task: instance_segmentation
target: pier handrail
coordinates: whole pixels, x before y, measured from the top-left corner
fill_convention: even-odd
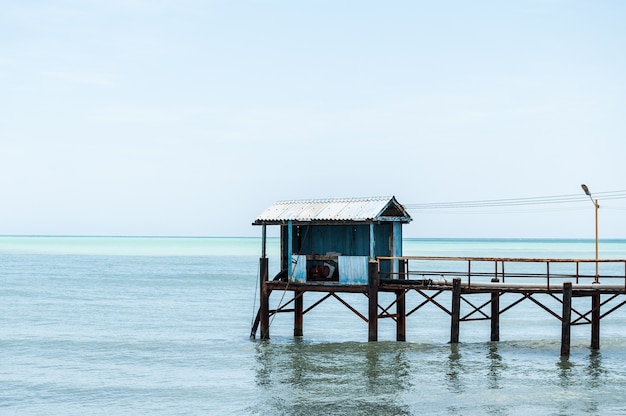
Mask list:
[[[601,279],[605,281],[618,279],[622,281],[621,286],[626,289],[626,259],[583,259],[561,258],[528,258],[506,257],[455,257],[433,256],[413,256],[391,257],[382,256],[376,258],[379,262],[379,269],[387,261],[390,265],[394,262],[403,263],[405,267],[396,267],[390,266],[389,270],[380,270],[382,278],[413,280],[417,275],[423,281],[432,284],[438,282],[433,278],[438,277],[445,282],[449,278],[460,278],[465,281],[465,286],[471,286],[472,280],[484,283],[484,279],[488,278],[490,283],[498,282],[505,283],[508,278],[509,283],[518,283],[523,282],[527,279],[545,279],[545,284],[548,288],[556,280],[561,283],[567,279],[578,285],[587,279],[596,280],[596,272],[582,273],[580,267],[589,264],[617,264],[621,263],[625,266],[619,271],[614,267],[610,274],[605,273],[598,275],[598,285]],[[545,271],[538,271],[537,268],[529,271],[515,271],[517,265],[530,263],[539,264],[544,264]],[[424,268],[425,263],[431,266],[436,264],[440,265],[445,262],[449,267],[449,263],[464,263],[466,267],[451,267],[450,269]],[[572,264],[574,269],[565,273],[562,266],[567,264]],[[491,271],[486,270],[484,266],[487,262],[493,264]],[[551,271],[550,264],[555,264]],[[477,269],[476,264],[483,266]],[[418,267],[421,261],[422,268]]]

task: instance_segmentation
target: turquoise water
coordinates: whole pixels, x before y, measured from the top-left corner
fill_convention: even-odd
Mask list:
[[[463,322],[459,345],[449,345],[449,317],[430,304],[407,319],[407,343],[396,343],[394,321],[380,320],[379,343],[367,343],[367,324],[335,300],[328,300],[305,315],[304,338],[292,338],[292,315],[280,314],[272,321],[270,342],[251,341],[248,337],[255,309],[260,239],[252,238],[19,237],[0,237],[0,274],[3,284],[0,293],[0,414],[39,415],[121,415],[134,414],[167,415],[424,415],[526,415],[530,413],[549,415],[626,414],[626,311],[621,309],[602,320],[601,351],[589,351],[589,326],[573,327],[571,357],[560,359],[560,322],[531,303],[523,303],[502,316],[499,343],[489,343],[489,322]],[[406,240],[405,255],[590,258],[595,255],[593,240]],[[601,241],[601,258],[626,258],[626,240]],[[276,270],[278,242],[273,238],[268,246],[271,273]],[[365,312],[367,302],[362,295],[345,296],[354,305]],[[282,294],[272,295],[272,308],[281,301]],[[305,306],[317,301],[316,296],[307,294]],[[418,303],[418,294],[406,300]]]

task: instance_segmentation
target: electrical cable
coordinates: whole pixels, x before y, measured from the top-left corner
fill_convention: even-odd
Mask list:
[[[535,197],[499,199],[463,201],[442,202],[413,204],[405,204],[404,207],[409,210],[457,209],[464,208],[491,208],[519,206],[555,204],[566,204],[581,203],[588,200],[586,195],[571,194],[569,195],[559,195]],[[603,201],[621,199],[626,199],[626,190],[620,190],[618,191],[611,191],[594,193],[593,199],[598,199]]]

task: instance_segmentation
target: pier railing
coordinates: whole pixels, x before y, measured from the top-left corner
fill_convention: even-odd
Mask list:
[[[626,259],[561,259],[525,258],[457,257],[406,256],[402,257],[378,257],[381,279],[393,279],[408,280],[425,285],[449,285],[454,278],[460,278],[465,286],[492,284],[529,284],[549,287],[562,284],[567,281],[580,286],[600,284],[605,287],[610,286],[626,290]]]

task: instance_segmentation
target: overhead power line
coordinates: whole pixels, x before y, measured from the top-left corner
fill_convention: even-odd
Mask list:
[[[405,208],[411,210],[427,210],[450,209],[477,208],[489,208],[554,204],[565,204],[580,203],[588,200],[587,195],[571,194],[569,195],[557,195],[537,197],[517,198],[482,200],[443,202],[412,204],[404,204]],[[621,199],[626,199],[626,190],[621,190],[617,191],[599,192],[593,194],[593,198],[601,201]]]

